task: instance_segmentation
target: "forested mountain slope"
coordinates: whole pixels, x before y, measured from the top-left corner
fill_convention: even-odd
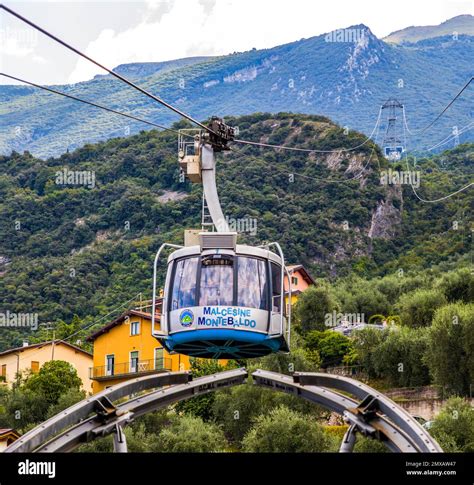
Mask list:
[[[144,298],[150,298],[153,255],[163,241],[182,243],[183,229],[200,226],[201,187],[179,182],[175,134],[147,131],[128,137],[86,146],[56,158],[43,160],[26,153],[0,157],[0,299],[3,311],[38,313],[40,321],[71,320],[75,313],[82,319],[102,315],[140,292]],[[218,183],[224,212],[231,218],[257,221],[257,234],[242,233],[241,240],[251,243],[273,240],[280,241],[290,263],[304,263],[317,279],[324,277],[334,278],[353,273],[366,276],[389,274],[399,271],[424,270],[441,263],[454,265],[459,258],[467,258],[471,248],[469,219],[472,215],[472,194],[466,191],[438,204],[421,203],[414,195],[410,186],[381,185],[381,174],[389,169],[407,170],[403,164],[389,166],[376,145],[368,143],[353,152],[323,154],[286,152],[233,145],[234,149],[218,157]],[[359,145],[366,137],[355,132],[348,133],[323,116],[283,114],[259,114],[227,119],[229,123],[239,127],[241,138],[326,150]],[[472,145],[464,145],[433,159],[419,160],[416,168],[421,174],[421,185],[417,190],[426,198],[439,197],[457,189],[472,178]],[[65,171],[93,171],[95,178],[94,188],[57,184],[57,176]],[[0,350],[21,339],[19,331],[1,329]]]

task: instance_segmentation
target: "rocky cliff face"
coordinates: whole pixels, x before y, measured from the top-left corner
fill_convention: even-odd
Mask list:
[[[402,221],[402,213],[403,201],[401,187],[399,186],[395,186],[387,188],[387,199],[379,202],[375,210],[372,215],[371,225],[367,236],[371,239],[393,239],[400,233],[400,225]]]

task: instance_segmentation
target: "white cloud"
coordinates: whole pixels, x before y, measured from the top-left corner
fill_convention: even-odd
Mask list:
[[[399,0],[395,2],[374,2],[370,0],[333,0],[329,3],[310,0],[204,0],[172,0],[160,1],[148,0],[139,7],[146,7],[141,22],[122,31],[105,29],[87,45],[86,53],[110,68],[125,63],[169,60],[183,57],[203,55],[218,55],[255,48],[266,48],[323,33],[339,28],[362,23],[368,25],[376,35],[382,37],[395,30],[412,25],[422,25],[437,24],[447,18],[447,3],[454,7],[454,3],[443,0]],[[102,71],[87,61],[79,59],[69,78],[70,83],[89,79]],[[450,14],[468,13],[465,7],[450,10]]]

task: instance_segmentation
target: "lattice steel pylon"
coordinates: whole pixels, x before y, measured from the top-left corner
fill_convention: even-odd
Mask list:
[[[381,115],[382,123],[386,122],[386,128],[382,143],[383,151],[385,156],[388,160],[395,161],[400,160],[402,154],[405,150],[404,134],[403,129],[403,119],[404,107],[402,103],[395,99],[389,99],[381,106]]]

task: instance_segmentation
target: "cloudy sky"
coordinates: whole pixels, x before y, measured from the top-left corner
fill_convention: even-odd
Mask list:
[[[258,48],[265,48],[321,34],[332,30],[362,23],[366,25],[380,38],[396,30],[413,25],[434,25],[459,14],[474,14],[474,0],[156,0],[132,1],[31,1],[5,0],[5,4],[110,67],[131,62],[161,61],[191,56],[224,54]],[[73,83],[89,79],[102,71],[22,24],[5,12],[0,11],[0,67],[4,72],[40,83],[49,84]]]

